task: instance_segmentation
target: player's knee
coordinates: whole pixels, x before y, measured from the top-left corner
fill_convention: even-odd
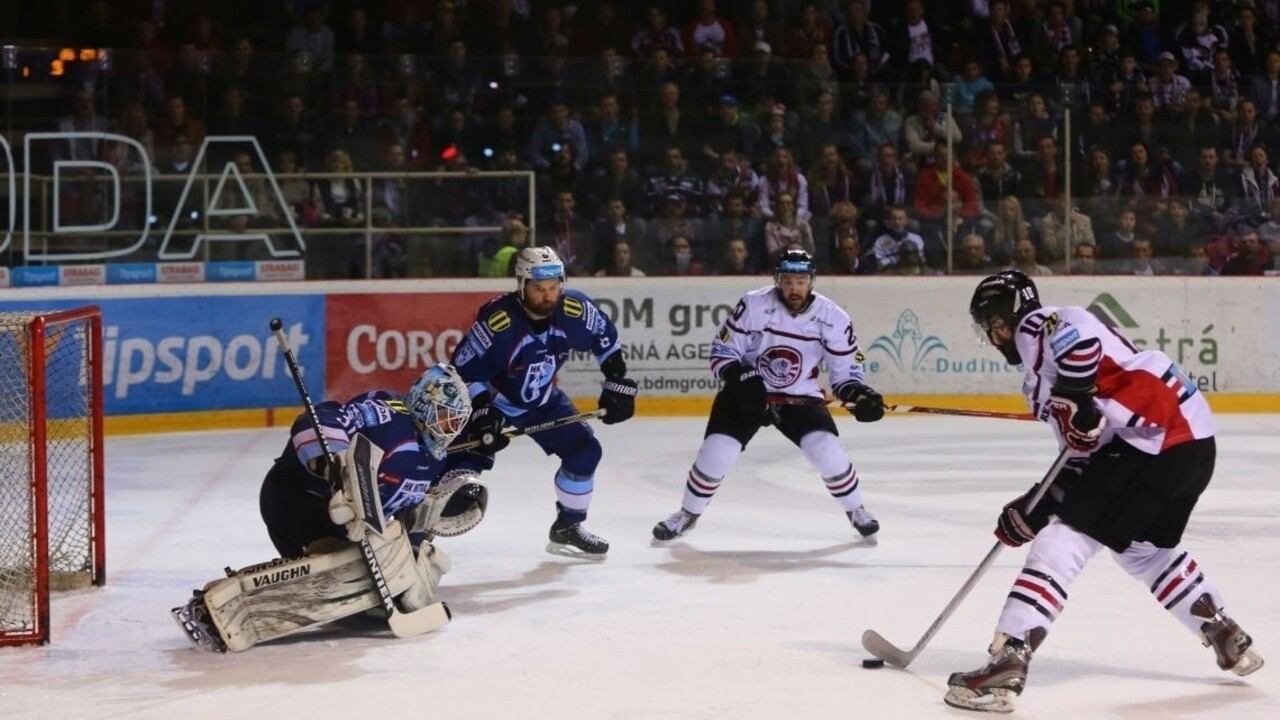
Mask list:
[[[574,476],[592,476],[602,458],[602,447],[594,435],[588,435],[583,438],[582,443],[572,450],[561,455],[563,469]]]
[[[814,431],[801,438],[799,445],[802,452],[811,465],[819,471],[824,478],[838,475],[846,471],[850,464],[850,460],[847,453],[841,445],[836,435],[825,431]]]

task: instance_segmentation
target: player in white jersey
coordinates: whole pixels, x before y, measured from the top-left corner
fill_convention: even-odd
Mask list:
[[[1148,588],[1157,602],[1215,652],[1218,667],[1245,676],[1264,664],[1249,635],[1225,613],[1222,594],[1188,552],[1178,547],[1190,514],[1212,476],[1215,457],[1214,422],[1206,400],[1169,357],[1162,352],[1140,349],[1081,307],[1042,307],[1033,281],[1018,271],[1006,271],[982,280],[973,297],[969,312],[980,334],[1012,364],[1025,364],[1024,393],[1034,416],[1054,427],[1060,442],[1073,456],[1039,504],[1029,514],[1023,510],[1035,487],[1003,508],[994,533],[1001,542],[1014,547],[1031,542],[1026,562],[1004,603],[987,664],[975,671],[950,675],[946,704],[966,709],[1009,713],[1025,685],[1028,663],[1066,604],[1070,586],[1092,556],[1105,548],[1125,571]]]
[[[884,399],[865,383],[861,354],[849,315],[829,299],[813,291],[815,272],[812,255],[802,250],[787,250],[780,255],[775,267],[775,284],[745,294],[718,332],[711,349],[711,368],[725,384],[716,395],[701,447],[687,477],[681,510],[654,526],[653,538],[665,542],[691,531],[726,475],[757,431],[771,423],[801,450],[861,536],[871,538],[879,529],[879,523],[864,507],[858,475],[842,445],[818,380],[820,364],[827,362],[832,390],[861,422],[877,421],[884,415]]]

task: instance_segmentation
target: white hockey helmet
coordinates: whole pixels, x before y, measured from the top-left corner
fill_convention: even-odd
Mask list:
[[[422,374],[409,390],[406,400],[411,417],[417,430],[419,442],[423,449],[436,459],[444,459],[448,447],[463,429],[471,414],[471,404],[468,390],[465,383],[453,367],[442,363],[438,363]]]
[[[527,247],[521,250],[517,256],[515,266],[515,275],[517,282],[517,295],[523,300],[526,281],[537,281],[553,279],[558,279],[562,285],[565,280],[565,271],[564,264],[552,248],[545,246]]]

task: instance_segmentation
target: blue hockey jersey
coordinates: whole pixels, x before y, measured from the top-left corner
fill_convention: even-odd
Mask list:
[[[345,403],[325,401],[315,407],[323,434],[333,453],[340,453],[347,449],[354,434],[361,433],[384,453],[377,471],[378,485],[384,513],[389,519],[401,510],[422,502],[428,489],[438,480],[445,470],[448,459],[438,460],[422,450],[408,409],[399,395],[383,390],[376,390],[356,396]],[[299,461],[305,466],[312,460],[321,456],[323,451],[308,416],[304,413],[292,424],[292,446]],[[316,493],[327,497],[331,491],[325,479],[311,475]]]
[[[572,351],[591,351],[600,363],[621,350],[615,325],[580,291],[565,289],[548,321],[536,322],[529,318],[515,292],[505,294],[490,301],[481,307],[476,320],[455,350],[452,363],[469,386],[472,398],[485,391],[490,393],[494,405],[511,418],[546,404],[553,394],[555,376]]]

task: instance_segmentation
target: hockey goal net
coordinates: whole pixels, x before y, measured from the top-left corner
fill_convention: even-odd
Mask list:
[[[100,310],[95,306],[63,311],[35,312],[0,312],[0,645],[49,642],[49,591],[103,584],[105,560],[103,496],[102,328]]]

